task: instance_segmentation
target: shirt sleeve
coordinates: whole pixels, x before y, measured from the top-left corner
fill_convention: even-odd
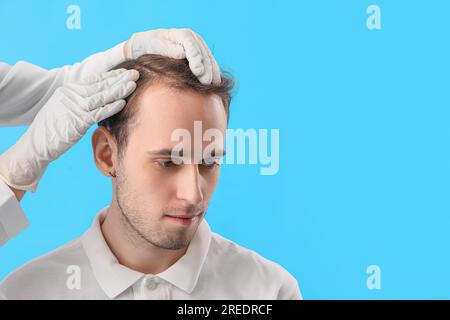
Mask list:
[[[16,197],[10,188],[6,184],[1,178],[0,180],[0,246],[1,246],[14,237],[26,228],[29,224],[28,220],[25,215]]]
[[[302,294],[301,294],[298,282],[290,273],[286,271],[283,283],[278,294],[277,300],[303,300]]]
[[[125,59],[123,52],[123,42],[109,50],[95,54],[76,64],[50,70],[47,70],[26,62],[20,61],[13,66],[0,62],[0,126],[12,126],[29,125],[32,121],[37,113],[49,99],[57,88],[65,84],[75,82],[80,82],[85,78],[93,74],[107,71]]]

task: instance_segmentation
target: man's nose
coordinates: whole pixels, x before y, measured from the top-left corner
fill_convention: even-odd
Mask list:
[[[190,164],[188,165],[184,165],[184,170],[182,170],[180,179],[177,190],[178,194],[177,195],[179,199],[182,199],[189,203],[196,205],[201,203],[203,200],[203,194],[201,186],[201,176],[199,172],[199,164]]]

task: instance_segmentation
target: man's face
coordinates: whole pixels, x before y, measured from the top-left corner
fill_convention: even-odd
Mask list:
[[[210,164],[212,159],[218,160],[223,151],[227,122],[227,117],[221,99],[215,95],[204,95],[190,91],[182,91],[160,84],[149,86],[137,99],[135,124],[128,127],[128,143],[118,161],[116,185],[116,198],[119,206],[132,229],[148,242],[159,247],[169,249],[179,249],[188,246],[203,218],[218,181],[221,167],[217,164]],[[172,139],[173,132],[180,129],[190,133],[190,150],[183,149],[183,156],[191,161],[174,164],[170,151],[182,141]],[[223,138],[216,141],[202,141],[203,132],[213,128],[221,132]],[[208,146],[216,151],[216,158],[208,158],[206,163],[199,163],[199,158],[194,158],[195,153],[203,156],[203,151]],[[201,135],[198,139],[198,122],[197,123],[197,138],[194,133],[194,120],[201,121]],[[177,219],[169,216],[186,215],[199,215],[192,219]]]

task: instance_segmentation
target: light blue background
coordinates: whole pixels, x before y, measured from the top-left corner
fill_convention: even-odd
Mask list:
[[[203,35],[223,69],[231,71],[239,82],[232,107],[230,128],[280,128],[281,160],[279,175],[262,177],[257,166],[225,166],[207,218],[214,231],[281,264],[297,278],[306,299],[349,299],[450,298],[450,138],[449,109],[450,65],[449,26],[450,0],[419,1],[324,1],[148,1],[10,1],[0,0],[0,59],[12,64],[19,60],[24,60],[49,68],[70,64],[127,39],[134,32],[163,27],[188,27]],[[0,249],[0,278],[29,260],[63,244],[83,233],[98,210],[110,202],[110,182],[95,169],[90,144],[91,129],[82,141],[50,166],[36,194],[27,194],[22,203],[32,226]],[[369,31],[366,27],[366,8],[374,2],[382,9],[382,31]],[[80,5],[82,15],[82,30],[71,31],[66,28],[66,9],[71,4]],[[0,133],[0,151],[5,150],[19,138],[26,128],[1,128]],[[380,265],[382,272],[382,290],[368,290],[366,268],[372,264]]]

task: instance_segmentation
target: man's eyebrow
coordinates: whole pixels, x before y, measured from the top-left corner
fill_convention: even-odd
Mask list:
[[[171,156],[172,150],[170,149],[158,149],[160,150],[155,150],[147,151],[146,153],[150,155],[158,155],[167,156]],[[182,151],[181,150],[180,155],[182,155]]]
[[[155,150],[147,151],[146,153],[153,156],[171,156],[172,154],[172,149],[168,149],[164,148],[164,149]],[[220,157],[225,156],[226,152],[223,148],[222,150],[213,149],[211,153],[211,156],[214,157]],[[181,157],[183,156],[183,150],[179,150],[181,151],[177,154]]]

